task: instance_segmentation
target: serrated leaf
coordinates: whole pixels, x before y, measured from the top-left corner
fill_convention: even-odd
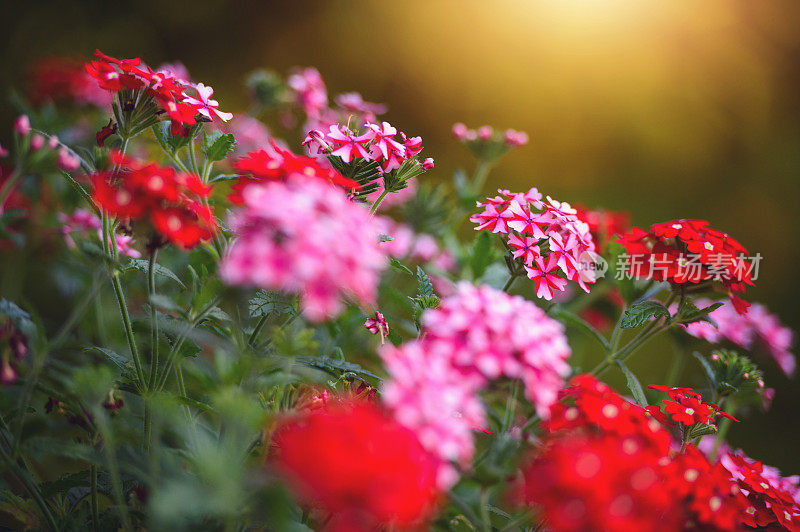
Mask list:
[[[687,296],[682,302],[678,310],[677,322],[687,324],[702,321],[709,323],[715,327],[717,327],[717,323],[709,316],[709,314],[722,306],[724,302],[716,302],[700,310]]]
[[[644,407],[648,406],[648,402],[645,395],[641,384],[638,379],[621,361],[617,361],[617,365],[619,366],[626,378],[627,385],[637,403],[641,406]]]
[[[216,162],[224,159],[227,155],[236,145],[236,141],[234,135],[230,133],[224,134],[216,129],[210,133],[203,135],[203,141],[201,150],[209,161]]]
[[[99,352],[107,357],[111,361],[121,369],[125,370],[129,367],[130,359],[111,350],[103,348],[97,347],[91,347],[86,349],[86,351],[95,351]]]
[[[688,436],[690,440],[691,439],[717,433],[719,431],[715,425],[708,423],[702,423],[700,424],[695,424],[691,429]]]
[[[295,314],[296,312],[291,302],[287,300],[284,296],[276,292],[270,292],[263,290],[259,290],[249,303],[249,313],[251,317],[260,317],[271,314]]]
[[[635,328],[642,325],[651,318],[669,317],[671,312],[661,302],[652,300],[634,303],[629,309],[625,310],[624,316],[619,326],[623,329]]]
[[[162,265],[156,263],[154,270],[156,274],[173,280],[183,288],[186,288],[182,281],[177,276],[174,272]],[[124,269],[135,269],[143,272],[147,274],[149,270],[149,261],[144,259],[131,259]]]
[[[230,181],[236,180],[239,176],[236,174],[220,174],[210,178],[208,182],[212,183]]]
[[[475,279],[482,277],[486,270],[493,260],[491,234],[485,231],[479,233],[475,241],[470,258],[470,266]]]
[[[417,267],[416,275],[418,283],[418,297],[434,296],[436,295],[430,279],[428,275],[418,266]]]

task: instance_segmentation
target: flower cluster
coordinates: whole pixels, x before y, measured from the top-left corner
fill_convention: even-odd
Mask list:
[[[653,224],[648,232],[636,227],[619,240],[625,246],[627,254],[637,260],[630,263],[630,273],[635,276],[641,276],[641,264],[649,264],[652,277],[658,281],[668,281],[675,284],[698,283],[706,281],[719,281],[730,293],[731,301],[738,312],[745,313],[749,305],[733,293],[744,293],[746,285],[753,285],[750,270],[745,259],[747,251],[742,245],[727,234],[709,227],[707,221],[682,219]]]
[[[217,230],[217,222],[213,211],[205,201],[211,195],[212,187],[204,183],[194,174],[177,172],[173,167],[163,167],[154,163],[145,163],[114,152],[110,160],[115,166],[115,170],[102,170],[91,175],[94,202],[103,210],[123,221],[125,225],[142,224],[154,230],[149,244],[158,245],[164,240],[184,249],[190,249],[203,241],[211,239]]]
[[[171,121],[173,134],[186,136],[186,127],[196,124],[198,114],[210,121],[215,117],[227,122],[233,115],[218,110],[218,102],[213,99],[213,89],[201,83],[194,85],[187,80],[181,79],[169,70],[154,71],[149,68],[143,68],[139,58],[121,60],[106,55],[97,50],[95,54],[96,60],[86,63],[86,72],[99,83],[100,88],[116,93],[124,90],[142,91],[157,104],[160,113],[165,113]],[[131,99],[130,103],[124,102],[124,106],[146,105],[136,99]]]
[[[239,174],[239,178],[231,187],[231,193],[228,200],[239,206],[243,203],[242,193],[245,188],[252,184],[273,181],[284,181],[294,176],[317,179],[328,182],[349,190],[357,190],[361,188],[360,184],[343,176],[333,169],[323,165],[314,158],[296,155],[289,150],[281,148],[276,142],[272,141],[269,150],[263,149],[251,152],[238,160],[232,165]]]
[[[786,375],[790,376],[795,372],[796,362],[794,355],[790,351],[793,340],[793,334],[790,328],[783,325],[777,317],[771,313],[762,304],[753,304],[746,315],[739,314],[731,304],[727,303],[708,314],[716,323],[717,327],[707,322],[696,322],[686,325],[686,331],[693,336],[715,343],[725,340],[745,349],[750,350],[760,346],[765,347],[767,352],[771,355]],[[701,299],[696,302],[701,308],[712,304],[710,300]]]
[[[477,224],[476,230],[485,230],[506,235],[506,244],[514,258],[521,261],[529,279],[535,280],[537,297],[551,300],[554,292],[565,290],[568,279],[577,282],[582,289],[589,293],[588,283],[595,283],[594,260],[595,245],[588,224],[579,218],[576,211],[567,203],[554,200],[548,196],[546,201],[542,201],[542,195],[535,187],[524,193],[512,193],[506,190],[499,190],[499,195],[477,204],[484,210],[471,216],[470,221]]]
[[[587,223],[598,251],[605,249],[614,236],[623,236],[630,228],[630,214],[626,212],[601,209],[589,209],[583,206],[578,205],[574,205],[578,218]]]
[[[321,75],[316,69],[311,67],[292,70],[287,80],[287,84],[290,90],[292,100],[301,108],[308,119],[303,128],[306,132],[316,129],[326,129],[341,122],[360,125],[366,122],[374,122],[377,116],[385,113],[387,109],[385,105],[368,102],[357,92],[350,92],[337,95],[334,99],[336,107],[329,107],[327,88]]]
[[[377,311],[376,310],[374,318],[368,318],[365,322],[365,327],[372,335],[380,334],[381,344],[383,344],[385,339],[389,332],[389,327],[384,316],[381,312]]]
[[[715,423],[720,416],[738,422],[734,417],[721,410],[717,404],[709,402],[702,402],[702,395],[690,388],[671,387],[651,384],[648,388],[666,392],[670,399],[661,400],[664,405],[663,410],[657,405],[647,407],[648,412],[662,423],[671,426],[677,423],[689,427],[697,423]]]
[[[471,458],[473,453],[471,431],[485,424],[477,393],[491,380],[503,377],[521,380],[525,387],[525,394],[542,417],[547,417],[569,370],[567,359],[570,354],[562,324],[548,317],[533,303],[486,286],[476,287],[467,283],[460,283],[454,295],[442,300],[439,308],[426,311],[422,317],[423,336],[398,348],[387,347],[380,352],[390,376],[383,391],[383,399],[400,421],[417,432],[423,444],[445,462],[454,461],[463,463]]]
[[[231,214],[228,224],[237,237],[220,265],[220,276],[229,284],[277,289],[300,294],[304,312],[311,320],[322,320],[338,314],[342,308],[341,297],[351,296],[364,305],[374,305],[380,272],[385,267],[386,257],[378,245],[378,230],[365,207],[349,200],[342,190],[321,179],[294,173],[281,181],[267,181],[246,186],[241,193],[242,207]]]
[[[28,73],[28,81],[30,88],[30,96],[34,104],[39,105],[49,101],[55,102],[66,101],[79,105],[92,105],[103,108],[107,107],[110,103],[109,93],[98,86],[96,82],[86,72],[83,61],[66,57],[53,56],[43,58],[34,63]]]
[[[385,121],[380,124],[368,122],[364,126],[365,131],[359,134],[345,126],[331,125],[328,131],[317,129],[311,130],[303,142],[311,155],[318,155],[320,152],[341,158],[343,162],[348,163],[357,159],[380,162],[383,171],[388,172],[400,168],[403,162],[413,159],[423,150],[421,137],[408,137],[402,132],[398,133],[397,129]],[[433,159],[427,157],[422,164],[425,169],[432,168],[434,164]]]
[[[64,213],[59,213],[58,220],[62,225],[60,230],[68,247],[73,250],[76,246],[73,236],[76,233],[83,237],[87,236],[91,232],[96,233],[100,239],[102,239],[101,220],[93,213],[84,209],[77,209],[71,216]],[[115,233],[114,236],[118,252],[129,257],[136,259],[141,258],[141,253],[132,247],[133,239],[130,235],[126,235]]]
[[[512,147],[517,147],[522,146],[528,143],[529,139],[528,135],[523,131],[517,131],[513,129],[508,129],[501,133],[496,133],[492,127],[487,125],[482,126],[477,129],[469,129],[464,123],[457,123],[452,126],[452,133],[455,138],[462,142],[468,143],[487,144],[491,142],[498,143],[503,143],[507,146]]]
[[[381,529],[408,530],[424,526],[436,509],[440,496],[436,483],[436,461],[423,449],[414,433],[396,422],[376,405],[363,400],[335,399],[320,407],[303,411],[280,420],[272,438],[273,452],[271,463],[304,503],[324,511],[330,518],[324,528],[329,531],[369,531]]]
[[[744,511],[744,522],[747,526],[755,528],[763,527],[768,528],[776,527],[794,532],[800,531],[800,490],[797,477],[783,478],[778,471],[749,458],[740,452],[733,454],[729,453],[721,459],[721,463],[738,483],[740,489],[747,498],[748,504]]]
[[[673,531],[701,529],[734,531],[743,529],[742,523],[746,522],[746,501],[737,484],[720,464],[713,464],[691,443],[678,454],[671,450],[671,436],[644,408],[628,402],[592,376],[582,375],[574,378],[563,394],[564,403],[554,406],[552,419],[545,425],[547,432],[541,449],[523,469],[518,495],[525,503],[539,506],[550,528],[557,532],[595,530],[622,532],[647,529]]]

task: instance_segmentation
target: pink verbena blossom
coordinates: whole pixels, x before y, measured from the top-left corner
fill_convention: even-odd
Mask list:
[[[318,321],[338,314],[342,308],[341,298],[350,297],[365,305],[374,305],[380,273],[387,263],[378,241],[379,230],[366,208],[347,199],[343,191],[325,182],[295,175],[284,181],[250,185],[243,192],[243,207],[233,212],[229,220],[230,229],[238,235],[220,266],[220,275],[227,284],[241,285],[283,290],[300,294],[303,311],[310,319]]]
[[[449,462],[468,463],[475,452],[471,432],[486,425],[478,394],[491,380],[501,377],[521,380],[525,387],[525,395],[533,404],[538,414],[547,418],[569,371],[568,358],[570,354],[562,324],[548,317],[533,303],[487,286],[476,287],[468,283],[459,283],[454,294],[443,299],[438,308],[426,311],[422,318],[423,336],[398,348],[386,347],[380,352],[390,376],[384,383],[383,399],[399,421],[415,431],[426,448],[442,459],[445,465]],[[452,481],[452,471],[445,467],[442,472],[447,480]]]
[[[299,69],[294,69],[288,78],[287,83],[292,92],[296,102],[300,105],[307,116],[311,119],[318,119],[328,107],[328,99],[326,86],[319,71],[314,68],[310,67],[309,68]]]
[[[93,232],[96,232],[99,240],[102,241],[101,220],[93,213],[85,209],[77,209],[71,216],[64,213],[58,213],[58,221],[62,224],[60,231],[69,249],[75,249],[76,245],[73,237],[75,233],[85,238]],[[118,252],[126,256],[133,258],[141,258],[141,253],[133,247],[134,239],[130,236],[119,234],[114,234],[114,237]],[[109,237],[109,245],[113,244]]]
[[[568,280],[574,280],[584,291],[589,292],[588,284],[595,282],[595,273],[588,261],[595,261],[595,244],[592,238],[589,225],[577,217],[576,211],[568,203],[556,201],[549,196],[542,202],[542,195],[535,187],[524,193],[513,193],[506,190],[498,190],[499,195],[478,203],[482,210],[469,218],[476,225],[475,230],[484,230],[507,235],[507,244],[514,259],[520,260],[530,278],[536,282],[538,297],[550,300],[554,297],[553,291],[565,291]]]
[[[372,335],[380,334],[381,344],[384,344],[385,338],[389,332],[389,328],[384,315],[380,312],[376,310],[374,318],[368,318],[365,322],[365,327]]]
[[[183,98],[183,103],[188,103],[196,107],[196,111],[210,120],[215,116],[226,122],[232,118],[234,114],[227,112],[223,112],[218,109],[219,103],[212,98],[214,92],[212,87],[204,85],[203,83],[198,83],[195,88],[197,97],[187,96]]]
[[[770,354],[786,375],[791,376],[797,367],[795,357],[790,351],[793,341],[793,333],[762,305],[752,304],[747,314],[739,314],[731,303],[726,302],[708,315],[717,323],[718,329],[708,322],[696,322],[686,325],[686,331],[693,336],[715,343],[727,340],[745,349],[750,350],[762,347]],[[706,307],[714,302],[706,299],[700,299],[695,302],[700,309]]]

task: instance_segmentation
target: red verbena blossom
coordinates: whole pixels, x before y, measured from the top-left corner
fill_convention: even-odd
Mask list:
[[[212,238],[217,229],[217,223],[213,211],[203,200],[210,196],[212,188],[193,174],[177,172],[173,167],[163,167],[156,164],[137,161],[114,152],[110,161],[119,167],[118,171],[103,170],[92,174],[93,200],[106,212],[130,224],[146,224],[162,239],[184,249],[192,248],[201,242]]]
[[[627,232],[630,228],[630,214],[627,212],[615,211],[600,209],[589,209],[583,206],[575,204],[574,207],[576,209],[578,218],[582,220],[588,224],[594,241],[599,250],[605,249],[614,236],[621,236]]]
[[[653,224],[648,232],[634,226],[631,232],[622,236],[619,241],[626,247],[628,276],[637,277],[651,277],[657,281],[667,281],[674,284],[696,284],[708,281],[717,281],[729,292],[731,301],[738,312],[745,313],[750,305],[734,294],[743,293],[747,285],[752,286],[751,267],[746,261],[748,252],[742,245],[727,234],[709,227],[707,221],[682,219]]]
[[[484,210],[471,216],[470,221],[477,224],[476,230],[485,230],[506,235],[506,244],[514,257],[521,260],[529,278],[535,281],[537,297],[552,300],[554,291],[564,291],[568,280],[574,280],[584,291],[589,292],[588,284],[595,282],[596,278],[593,265],[596,261],[595,244],[588,224],[578,217],[576,211],[567,203],[558,202],[549,197],[544,202],[536,187],[525,193],[512,193],[506,190],[498,190],[499,195],[477,204]]]
[[[775,469],[764,465],[759,461],[752,460],[741,452],[725,454],[720,462],[730,473],[747,499],[747,504],[742,515],[745,524],[754,528],[758,527],[775,528],[795,532],[800,531],[800,494],[797,477],[783,478]]]
[[[373,403],[361,400],[339,399],[328,401],[326,405],[287,416],[280,420],[272,438],[274,452],[270,462],[298,496],[303,503],[323,512],[319,519],[327,521],[324,530],[351,531],[372,531],[380,529],[404,530],[421,529],[435,514],[440,497],[436,482],[436,460],[425,451],[412,431],[399,424]]]
[[[284,181],[293,176],[322,180],[349,190],[359,190],[361,187],[359,183],[343,176],[338,172],[328,166],[324,166],[314,158],[296,155],[290,151],[282,148],[273,139],[269,150],[260,150],[251,152],[233,164],[234,169],[239,173],[239,178],[231,187],[231,193],[228,200],[239,206],[243,203],[242,192],[248,186],[255,183],[274,181]]]
[[[52,56],[42,58],[35,62],[31,68],[28,75],[31,101],[36,105],[40,105],[48,101],[67,101],[80,105],[93,105],[99,107],[107,107],[111,101],[108,92],[99,87],[97,83],[87,74],[82,61],[67,57]]]
[[[702,402],[702,395],[690,388],[671,387],[651,384],[648,388],[668,393],[670,400],[661,400],[664,405],[662,412],[658,406],[654,405],[647,408],[653,416],[666,424],[678,423],[688,426],[698,423],[714,423],[718,417],[724,417],[737,422],[740,421],[720,409],[715,403],[707,402]]]
[[[95,55],[97,59],[86,64],[86,72],[99,83],[100,88],[116,93],[123,90],[144,91],[145,95],[157,103],[161,113],[166,114],[172,122],[172,134],[184,134],[186,126],[194,125],[198,114],[211,121],[212,116],[227,121],[231,117],[230,113],[223,113],[217,109],[218,101],[210,99],[213,94],[213,88],[200,84],[194,86],[167,70],[155,71],[142,65],[140,58],[120,60],[106,55],[97,50]],[[143,106],[145,101],[138,104]]]

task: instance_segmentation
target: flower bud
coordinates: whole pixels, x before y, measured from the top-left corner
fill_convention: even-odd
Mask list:
[[[36,134],[31,138],[30,146],[33,151],[39,151],[44,147],[45,143],[45,139],[41,134]]]
[[[488,141],[491,137],[493,133],[492,126],[485,125],[480,127],[477,131],[478,138],[483,141]]]
[[[27,115],[20,115],[16,120],[14,124],[14,132],[21,136],[26,136],[30,134],[31,130],[30,120]]]
[[[48,145],[50,149],[55,149],[58,147],[59,143],[59,138],[54,135],[50,137],[48,141]]]
[[[467,134],[468,130],[467,126],[465,124],[458,122],[460,123],[455,123],[452,127],[452,133],[454,137],[458,140],[464,140]]]
[[[434,159],[429,157],[425,159],[424,160],[422,164],[423,169],[428,170],[434,168]]]
[[[67,149],[62,147],[58,152],[57,161],[58,167],[65,171],[71,172],[77,170],[80,166],[80,159],[76,156],[72,155]]]

